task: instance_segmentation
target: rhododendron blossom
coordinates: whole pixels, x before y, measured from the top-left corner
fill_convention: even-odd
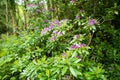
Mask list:
[[[80,19],[80,16],[76,16],[76,19]]]
[[[60,26],[60,24],[59,20],[55,20],[53,23],[57,26]]]
[[[48,30],[49,32],[49,28],[45,27],[47,28],[44,28],[41,32],[41,34],[43,34],[47,32]]]
[[[87,45],[83,43],[79,44],[81,45],[76,44],[78,45],[74,45],[70,46],[70,50],[75,49],[77,49],[81,47],[85,47]]]
[[[80,47],[83,47],[87,45],[83,43],[82,43],[81,42]]]
[[[55,37],[53,35],[51,38],[50,36],[50,41],[54,41],[55,39]]]
[[[72,0],[69,2],[73,3],[77,0]]]
[[[74,38],[76,39],[80,38],[80,35],[75,35]]]
[[[34,4],[28,4],[27,7],[34,7],[36,5]]]
[[[78,49],[80,47],[77,45],[73,45],[69,47],[71,48],[69,49]]]
[[[51,21],[49,28],[50,29],[51,29],[55,26],[54,25]]]
[[[88,24],[88,25],[92,26],[90,25],[93,25],[97,23],[97,20],[93,19],[89,19]]]
[[[39,5],[40,3],[40,6],[44,6],[45,2],[44,1],[40,1]]]
[[[62,57],[66,57],[67,56],[66,53],[62,53]]]

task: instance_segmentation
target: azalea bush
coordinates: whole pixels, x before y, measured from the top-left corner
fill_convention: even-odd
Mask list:
[[[18,37],[14,36],[11,36],[6,40],[7,44],[1,51],[2,51],[2,55],[4,55],[4,56],[3,58],[2,56],[0,61],[2,61],[1,65],[1,69],[5,68],[3,71],[2,69],[3,73],[7,71],[9,72],[7,74],[1,74],[1,79],[9,79],[7,78],[14,79],[35,79],[33,80],[39,79],[43,80],[48,79],[74,79],[106,79],[104,75],[104,71],[101,64],[97,65],[91,61],[89,63],[89,55],[91,55],[89,51],[91,49],[88,45],[89,41],[90,40],[85,37],[90,35],[89,34],[82,33],[85,32],[80,30],[75,30],[75,26],[71,24],[69,20],[68,19],[65,19],[61,20],[54,20],[46,24],[50,24],[46,27],[32,31],[33,30],[29,29],[25,32],[21,32],[19,36]],[[89,33],[90,30],[94,32],[92,28],[90,29],[91,25],[95,27],[95,25],[98,22],[94,19],[86,19],[86,18],[82,20],[81,21],[77,20],[77,23],[74,24],[80,23],[79,26],[84,26],[80,28],[86,31],[88,29],[87,33]],[[7,62],[8,64],[7,68],[5,67]]]

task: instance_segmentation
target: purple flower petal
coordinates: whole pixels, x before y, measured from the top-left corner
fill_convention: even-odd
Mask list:
[[[63,33],[59,31],[57,34],[60,36],[64,35],[63,34]]]
[[[40,4],[40,6],[44,6],[44,1],[42,1],[38,4]]]
[[[97,20],[93,19],[89,19],[88,24],[89,25],[91,26],[97,23]]]
[[[79,59],[82,57],[78,56],[76,57]]]
[[[80,47],[76,45],[72,45],[71,47],[70,45],[70,49],[78,49]]]
[[[82,43],[81,42],[80,47],[83,47],[87,45],[83,43]]]
[[[47,21],[49,20],[44,20],[45,23],[49,22]]]
[[[50,28],[45,28],[41,31],[41,35],[42,34],[46,33],[49,29]]]
[[[80,38],[80,35],[75,35],[74,38],[76,39]]]
[[[69,2],[73,3],[77,0],[72,0]]]
[[[62,57],[66,57],[66,53],[62,53]]]
[[[51,30],[54,26],[54,23],[51,22],[49,27]]]
[[[59,20],[54,20],[56,21],[52,22],[58,26],[60,26],[60,24]]]
[[[80,16],[76,16],[76,19],[80,19]]]
[[[27,7],[31,7],[35,6],[35,4],[28,4]]]
[[[84,12],[84,9],[81,9],[80,12]]]
[[[53,35],[51,38],[50,36],[50,41],[54,41],[55,39],[55,37]]]
[[[59,23],[59,20],[55,20],[54,22],[55,24]]]
[[[53,34],[58,34],[58,32],[60,31],[57,30],[53,31]]]

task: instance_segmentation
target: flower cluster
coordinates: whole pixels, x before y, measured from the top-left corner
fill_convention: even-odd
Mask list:
[[[60,25],[60,21],[58,20],[54,20],[56,21],[51,22],[49,26],[50,27],[45,27],[41,32],[41,34],[43,34],[51,30],[51,29],[55,27],[59,27]],[[47,21],[46,19],[45,21]]]
[[[62,57],[66,57],[67,56],[65,52],[63,54],[62,52]]]
[[[71,44],[70,49],[78,49],[80,47],[77,45],[72,45]]]
[[[80,16],[77,16],[74,18],[79,19],[80,19]]]
[[[54,41],[55,40],[55,36],[51,36],[50,39],[50,41]]]
[[[63,35],[63,32],[61,31],[56,30],[54,31],[53,32],[51,38],[50,36],[50,41],[54,41],[55,38]]]
[[[61,36],[63,33],[61,31],[55,30],[55,32],[54,30],[52,34]]]
[[[29,4],[26,6],[30,8],[35,6],[35,4]]]
[[[50,29],[48,27],[44,28],[41,32],[41,34],[43,34],[49,31]]]
[[[97,23],[97,20],[93,19],[89,19],[88,24],[89,25],[91,26]]]
[[[69,2],[73,3],[77,0],[72,0]]]
[[[40,9],[36,9],[36,12],[41,12],[41,10]]]
[[[81,47],[85,47],[87,45],[83,43],[79,44],[81,45],[76,44],[78,45],[72,45],[70,46],[70,50],[75,49],[77,49]]]
[[[51,21],[49,26],[44,28],[41,32],[41,34],[43,34],[47,33],[47,32],[52,30],[53,31],[49,40],[52,41],[56,40],[54,39],[56,38],[63,35],[64,32],[56,29],[54,30],[53,28],[57,27],[55,28],[59,27],[61,22],[58,20],[54,20],[52,23]],[[47,22],[47,20],[43,21],[46,22]],[[63,20],[62,21],[63,23]]]
[[[47,21],[49,20],[44,20],[45,23],[49,22]]]
[[[74,36],[75,39],[79,39],[80,38],[80,34],[79,36],[78,34]]]
[[[84,9],[80,9],[80,12],[85,12]]]
[[[44,1],[40,1],[39,5],[40,3],[40,6],[44,6],[45,2]]]

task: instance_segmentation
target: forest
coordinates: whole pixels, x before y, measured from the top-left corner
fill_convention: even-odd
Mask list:
[[[0,80],[120,80],[120,0],[0,0]]]

